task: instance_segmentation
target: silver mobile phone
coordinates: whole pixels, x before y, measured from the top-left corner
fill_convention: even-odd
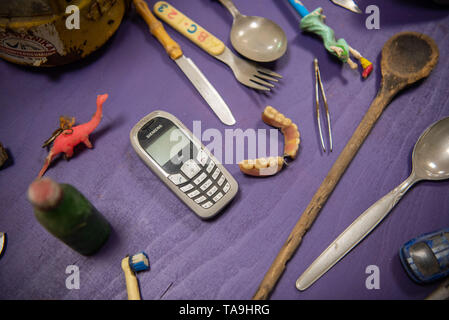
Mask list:
[[[144,162],[188,207],[201,218],[205,219],[213,217],[233,199],[238,190],[238,184],[232,176],[202,144],[175,116],[163,111],[154,111],[139,121],[130,132],[130,141],[135,151]]]

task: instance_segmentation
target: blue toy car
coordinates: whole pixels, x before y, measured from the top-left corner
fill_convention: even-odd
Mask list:
[[[409,276],[418,283],[428,283],[449,275],[449,228],[448,228],[437,231],[424,234],[405,243],[400,250],[400,258],[403,265]]]

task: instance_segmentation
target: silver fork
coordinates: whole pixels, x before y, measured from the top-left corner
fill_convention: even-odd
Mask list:
[[[219,55],[217,55],[214,57],[223,62],[229,66],[232,70],[237,80],[241,83],[247,86],[259,90],[268,91],[275,86],[268,81],[278,82],[278,80],[274,77],[281,78],[283,77],[277,73],[265,68],[261,67],[254,63],[251,63],[239,57],[232,53],[228,47],[225,47],[224,51]]]
[[[268,81],[278,82],[278,78],[282,78],[281,75],[266,68],[261,67],[254,63],[242,59],[235,55],[224,43],[179,11],[165,1],[159,1],[154,6],[153,10],[158,17],[214,57],[228,65],[232,70],[237,80],[244,85],[258,90],[269,91],[275,85]]]

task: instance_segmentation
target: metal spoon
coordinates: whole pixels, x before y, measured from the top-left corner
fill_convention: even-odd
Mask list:
[[[301,243],[306,233],[311,227],[341,178],[384,110],[398,93],[406,87],[428,76],[438,62],[439,50],[434,40],[423,34],[415,32],[401,32],[390,38],[385,44],[382,50],[382,58],[381,62],[382,80],[379,92],[355,131],[316,192],[296,223],[264,277],[253,297],[255,300],[267,299],[284,271],[288,262],[297,250]]]
[[[411,175],[401,184],[374,204],[363,213],[341,234],[334,240],[331,244],[309,267],[297,280],[296,285],[299,290],[304,290],[307,288],[327,271],[363,239],[383,220],[409,189],[416,183],[422,180],[440,180],[449,179],[449,116],[433,124],[421,135],[416,144],[413,151],[412,158],[413,169]]]
[[[260,62],[268,62],[276,60],[281,57],[285,53],[287,46],[287,38],[282,28],[272,21],[266,18],[254,16],[247,16],[240,13],[231,0],[219,0],[229,11],[232,15],[234,19],[230,35],[231,42],[236,51],[249,59]]]

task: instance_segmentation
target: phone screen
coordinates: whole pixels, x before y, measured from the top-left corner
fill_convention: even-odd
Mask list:
[[[190,141],[177,127],[173,126],[162,134],[153,142],[145,148],[145,151],[162,167],[171,159],[174,157],[190,143]]]

